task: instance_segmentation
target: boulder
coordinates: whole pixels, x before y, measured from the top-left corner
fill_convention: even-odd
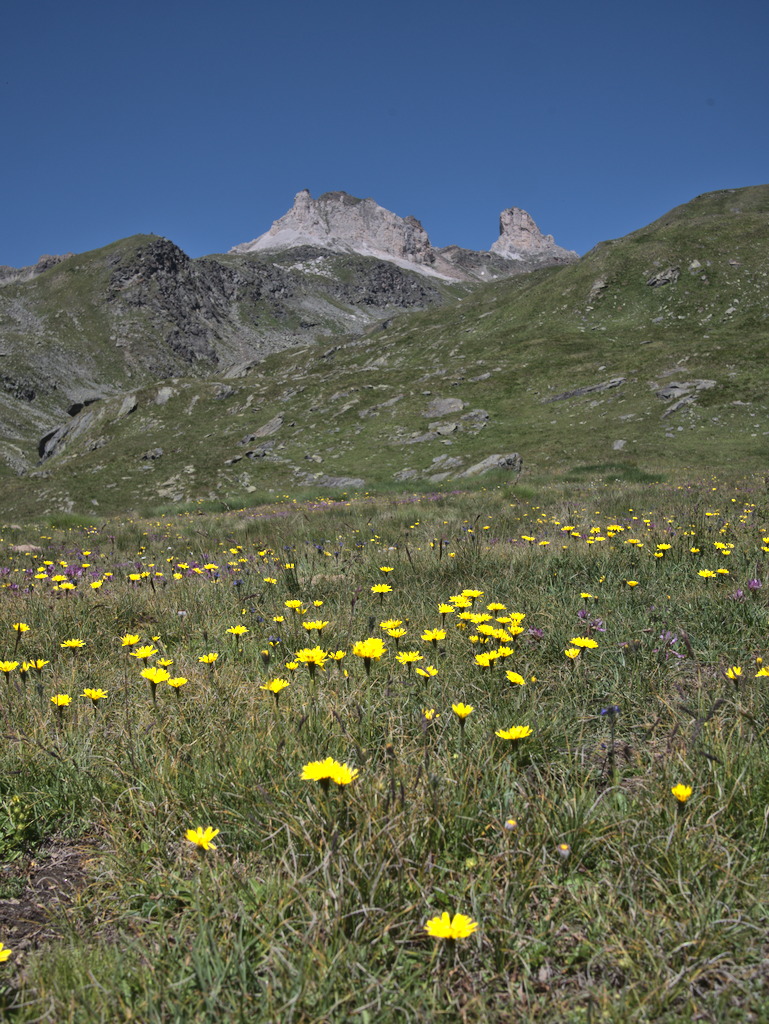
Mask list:
[[[456,476],[459,478],[463,478],[475,476],[497,469],[504,469],[516,474],[520,473],[523,467],[522,456],[518,453],[512,453],[504,455],[498,454],[491,455]]]
[[[445,416],[455,414],[461,412],[467,404],[459,398],[437,398],[432,400],[423,413],[424,417],[432,419],[439,419]]]
[[[678,280],[680,273],[680,268],[676,266],[671,266],[657,273],[651,275],[646,282],[647,286],[654,287],[663,286],[669,284],[674,283]]]

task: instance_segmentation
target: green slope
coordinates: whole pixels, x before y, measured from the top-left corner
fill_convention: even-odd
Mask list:
[[[521,453],[528,475],[618,476],[657,473],[693,476],[713,471],[754,472],[765,469],[769,435],[766,401],[769,312],[769,185],[701,196],[626,238],[600,244],[576,264],[479,287],[448,307],[402,315],[362,339],[326,341],[268,357],[256,370],[236,379],[172,380],[166,404],[157,404],[158,386],[136,390],[137,410],[118,419],[122,396],[85,409],[91,421],[31,478],[7,489],[11,505],[28,514],[58,507],[109,512],[132,507],[145,510],[175,501],[224,499],[238,505],[267,490],[326,489],[461,485],[461,473],[491,454]],[[435,400],[455,399],[459,409],[430,413]],[[252,437],[277,417],[283,417],[272,433]]]

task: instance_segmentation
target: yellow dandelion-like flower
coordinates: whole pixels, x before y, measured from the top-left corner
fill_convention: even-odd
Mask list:
[[[383,656],[386,652],[386,648],[383,642],[380,638],[369,638],[364,641],[359,641],[354,644],[352,654],[365,660],[377,660]]]
[[[461,702],[452,705],[452,711],[456,714],[460,721],[464,721],[474,710],[474,706],[468,705]]]
[[[467,938],[477,930],[479,924],[468,916],[460,913],[455,913],[452,918],[446,911],[442,914],[427,921],[423,927],[430,937],[452,940]]]
[[[202,656],[199,656],[198,660],[200,663],[213,665],[217,661],[219,656],[218,652],[210,652]]]
[[[505,674],[507,679],[512,683],[519,685],[526,685],[526,679],[518,673],[511,671],[507,671]]]
[[[235,636],[241,636],[248,632],[249,632],[248,628],[241,624],[230,627],[225,631]]]
[[[302,770],[301,779],[307,781],[317,781],[326,786],[332,781],[341,786],[349,784],[358,777],[359,771],[346,764],[342,764],[331,757],[328,757],[322,761],[309,762]]]
[[[504,740],[508,740],[517,741],[526,738],[532,734],[533,730],[528,726],[515,726],[505,730],[496,730],[495,735]]]
[[[306,664],[311,680],[313,680],[317,669],[323,670],[325,662],[328,657],[327,653],[321,648],[317,646],[313,648],[305,648],[295,653],[295,659],[296,663]],[[288,664],[286,668],[291,668]]]
[[[152,667],[148,667],[141,671],[140,675],[147,680],[154,686],[155,686],[162,682],[166,682],[170,677],[169,673],[164,669],[154,666]]]
[[[60,708],[66,707],[70,705],[72,699],[70,695],[66,694],[57,694],[51,697],[51,702],[56,706]]]
[[[402,626],[402,620],[391,619],[380,622],[380,628],[384,631],[388,631]]]
[[[188,829],[185,834],[186,839],[203,850],[216,849],[217,845],[211,841],[219,834],[220,829],[215,829],[210,826],[204,829],[201,827],[194,829]]]
[[[107,698],[109,692],[102,689],[86,688],[80,696],[91,699],[95,704],[98,700]]]
[[[266,683],[261,685],[260,689],[270,692],[277,696],[282,690],[290,685],[288,680],[280,678],[275,678],[270,680]]]
[[[144,645],[129,653],[129,655],[146,662],[150,657],[156,656],[159,652],[153,645]]]
[[[423,655],[417,651],[405,651],[397,654],[395,657],[400,664],[405,665],[417,662],[423,660]]]
[[[594,649],[598,647],[597,641],[592,638],[586,637],[575,637],[570,639],[570,644],[575,647],[586,649]]]
[[[680,783],[670,789],[672,794],[680,804],[686,803],[692,795],[693,791],[692,787]]]
[[[399,627],[400,628],[389,629],[385,632],[391,637],[397,641],[401,638],[406,635],[407,631],[405,628]]]

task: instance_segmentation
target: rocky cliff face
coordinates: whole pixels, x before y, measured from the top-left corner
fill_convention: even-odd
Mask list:
[[[293,207],[271,226],[269,231],[250,242],[235,246],[230,252],[243,253],[290,248],[305,245],[370,256],[429,268],[434,259],[428,236],[419,221],[412,217],[401,218],[380,206],[372,199],[357,199],[342,191],[326,193],[314,201],[307,189],[296,194]]]
[[[412,217],[402,218],[378,205],[373,199],[358,199],[340,191],[327,193],[314,200],[306,189],[296,195],[292,208],[265,233],[252,241],[235,246],[231,253],[249,253],[290,249],[305,245],[375,257],[427,275],[451,281],[487,280],[519,273],[545,265],[572,262],[578,255],[556,245],[552,237],[542,235],[531,217],[524,211],[512,207],[501,214],[500,237],[489,252],[476,252],[455,246],[434,248],[420,222]]]
[[[38,455],[51,455],[70,434],[70,421],[86,404],[156,380],[219,375],[239,376],[271,353],[326,338],[358,336],[395,313],[442,304],[446,296],[442,282],[414,273],[414,264],[362,258],[355,252],[338,253],[326,248],[299,246],[286,251],[193,259],[166,238],[138,235],[96,251],[66,258],[46,258],[31,268],[0,270],[0,479],[6,466],[18,473],[33,466]]]
[[[543,235],[530,215],[525,211],[514,206],[500,213],[500,229],[499,238],[492,244],[490,252],[509,260],[557,263],[571,262],[578,258],[577,253],[563,248],[556,244],[552,235]]]

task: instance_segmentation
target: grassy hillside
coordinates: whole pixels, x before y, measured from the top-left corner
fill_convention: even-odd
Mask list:
[[[329,491],[406,486],[428,487],[464,479],[461,474],[489,455],[519,452],[530,478],[560,475],[631,478],[640,474],[696,474],[719,469],[739,474],[764,471],[769,428],[765,399],[769,350],[769,185],[703,195],[626,238],[600,244],[577,263],[479,287],[446,307],[401,315],[362,338],[322,342],[267,357],[257,368],[234,378],[214,375],[204,382],[179,377],[133,391],[136,409],[124,416],[124,395],[94,404],[71,421],[77,430],[38,471],[6,488],[9,506],[24,514],[64,508],[110,512],[154,509],[169,502],[226,500],[230,505],[252,503],[262,493],[305,487]]]
[[[193,261],[166,239],[141,234],[98,250],[71,256],[29,278],[3,280],[0,291],[0,472],[34,467],[39,441],[88,402],[175,376],[203,379],[213,374],[236,374],[273,352],[318,338],[360,335],[368,326],[396,312],[442,303],[465,289],[426,279],[415,273],[369,258],[302,248],[289,253],[207,257]]]

